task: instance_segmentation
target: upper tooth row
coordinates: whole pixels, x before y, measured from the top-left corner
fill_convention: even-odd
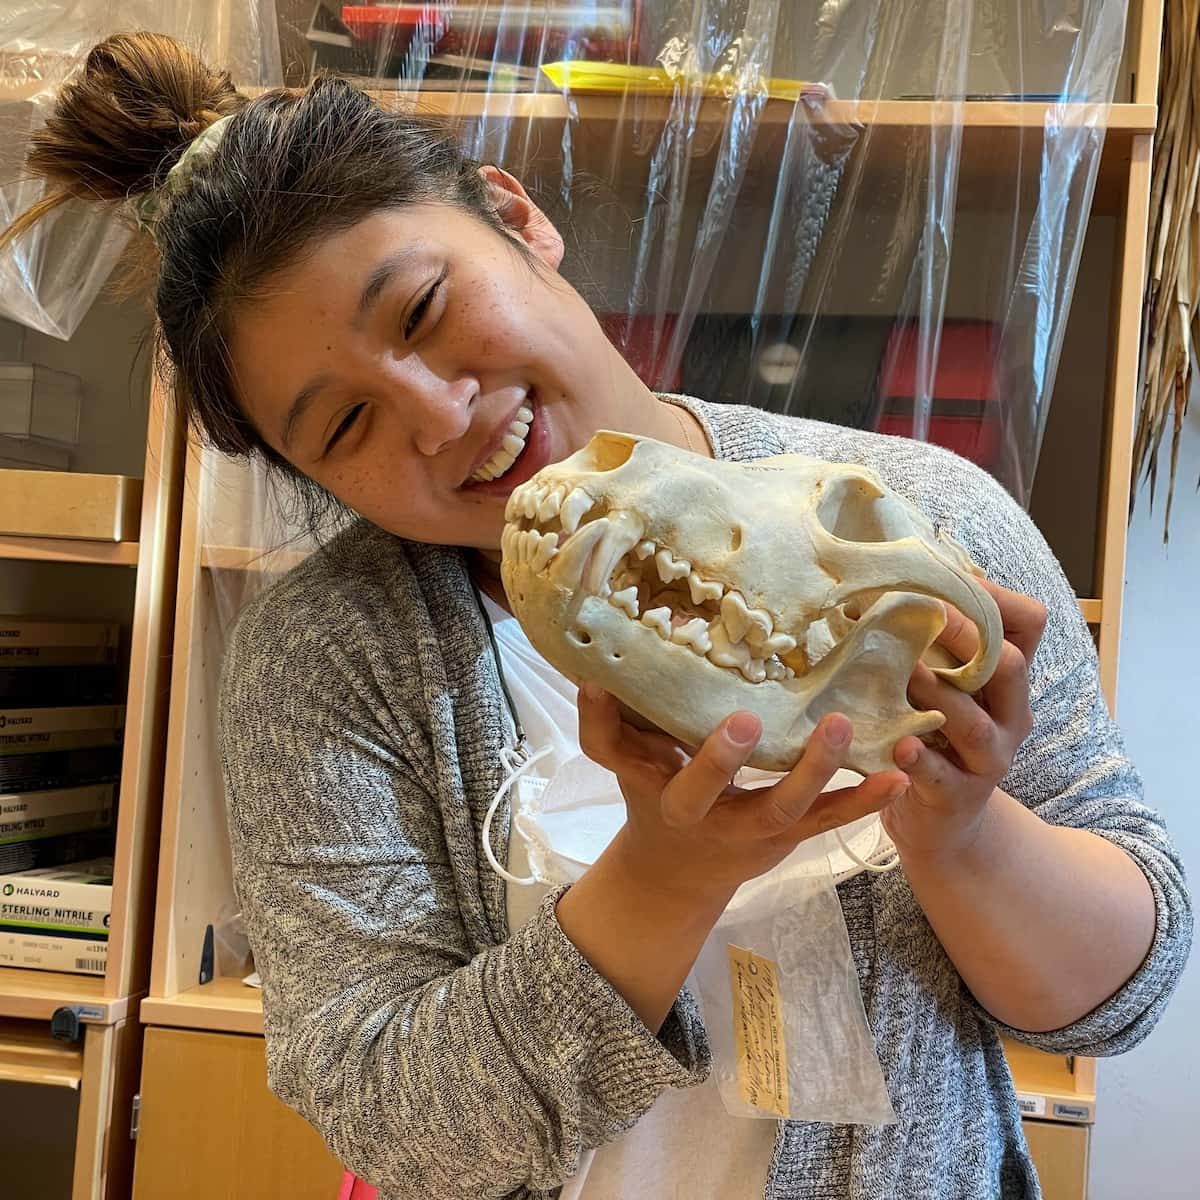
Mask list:
[[[522,405],[502,440],[501,445],[494,456],[477,471],[475,477],[484,480],[492,480],[505,472],[512,464],[523,448],[533,416],[532,408]]]
[[[564,532],[574,533],[581,519],[593,506],[594,500],[583,488],[571,488],[567,485],[540,484],[531,481],[515,489],[506,504],[505,520],[511,522],[522,517],[544,523],[559,516]]]

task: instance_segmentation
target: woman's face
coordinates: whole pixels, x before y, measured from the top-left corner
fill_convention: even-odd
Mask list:
[[[583,299],[556,273],[562,241],[513,180],[504,176],[504,217],[538,260],[535,269],[506,237],[457,207],[433,203],[379,212],[319,243],[310,254],[277,274],[237,315],[231,346],[239,396],[265,441],[297,468],[372,522],[398,535],[422,541],[492,549],[498,547],[506,498],[513,488],[545,465],[577,450],[601,427],[656,434],[661,425],[661,407],[611,346]]]

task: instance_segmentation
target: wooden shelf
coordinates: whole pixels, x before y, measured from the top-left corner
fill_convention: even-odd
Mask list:
[[[143,1000],[140,1007],[141,1020],[145,1024],[201,1030],[261,1035],[263,1031],[261,990],[245,985],[239,978],[219,977],[206,984],[195,986],[170,997],[150,997]]]
[[[282,574],[305,560],[313,551],[282,549],[270,550],[239,546],[205,546],[201,552],[201,567],[208,569],[219,569],[238,570],[268,574]]]
[[[865,127],[914,128],[961,125],[966,129],[1067,127],[1071,125],[1103,125],[1109,132],[1152,133],[1156,123],[1155,104],[1102,104],[972,100],[963,102],[883,99],[838,100],[801,104],[788,100],[767,99],[757,120],[761,124],[786,124],[797,118],[813,125],[861,125]],[[554,90],[522,92],[489,92],[372,89],[370,93],[382,106],[453,119],[479,118],[559,121],[568,119],[609,125],[636,118],[641,121],[664,121],[678,108],[676,98],[651,92],[619,94],[572,92],[568,97]],[[700,103],[698,122],[725,124],[731,101],[722,97],[707,97]]]
[[[0,1019],[0,1081],[64,1087],[79,1090],[83,1065],[82,1046],[53,1038],[46,1026],[17,1021]]]
[[[1094,1059],[1046,1054],[1021,1043],[1004,1039],[1004,1048],[1011,1070],[1023,1117],[1089,1125],[1095,1118],[1096,1090],[1096,1064]]]
[[[133,567],[138,565],[140,544],[136,542],[102,542],[88,540],[0,536],[0,560],[16,560]]]
[[[1102,622],[1103,606],[1103,601],[1099,599],[1090,599],[1080,598],[1077,602],[1085,621],[1090,625],[1098,625]]]
[[[0,1018],[49,1019],[58,1008],[79,1006],[84,1010],[79,1016],[85,1021],[108,1025],[124,1019],[135,1002],[135,998],[105,995],[105,981],[104,977],[6,967],[0,967]]]

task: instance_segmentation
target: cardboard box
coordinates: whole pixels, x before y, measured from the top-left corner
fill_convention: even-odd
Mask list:
[[[143,481],[126,476],[31,470],[0,470],[0,535],[96,540],[113,542],[136,541],[139,536]]]

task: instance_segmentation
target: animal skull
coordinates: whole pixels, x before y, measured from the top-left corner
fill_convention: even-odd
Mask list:
[[[983,687],[996,667],[1004,636],[999,613],[968,554],[867,468],[787,454],[745,463],[712,460],[654,440],[601,430],[580,452],[545,468],[510,494],[502,542],[502,580],[514,613],[541,654],[571,679],[596,681],[642,718],[695,747],[733,710],[748,709],[760,716],[764,731],[750,764],[775,771],[791,768],[822,715],[843,711],[855,725],[847,763],[863,774],[893,768],[891,749],[903,735],[927,735],[945,723],[941,712],[913,710],[905,694],[915,664],[925,653],[937,674],[968,693]],[[933,644],[944,624],[943,599],[956,607],[978,626],[980,649],[965,665],[935,657]]]

